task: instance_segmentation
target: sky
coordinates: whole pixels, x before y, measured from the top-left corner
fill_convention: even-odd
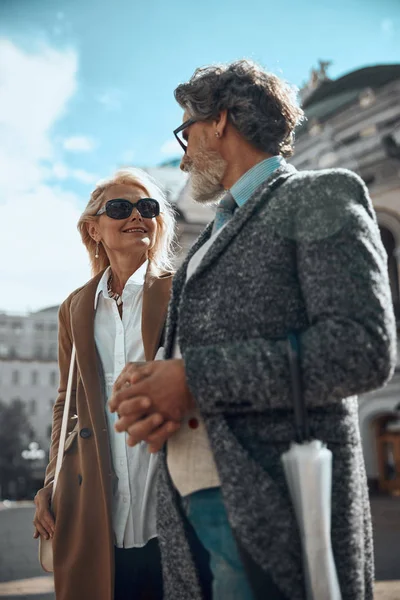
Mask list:
[[[171,131],[181,123],[182,113],[173,96],[173,91],[178,84],[189,79],[196,67],[247,57],[301,88],[320,59],[333,61],[327,73],[333,79],[362,66],[400,62],[400,0],[289,0],[279,3],[268,0],[203,0],[199,2],[146,0],[0,0],[0,279],[0,311],[25,312],[60,303],[74,290],[90,278],[89,261],[76,229],[76,223],[96,182],[124,164],[152,167],[181,154]]]

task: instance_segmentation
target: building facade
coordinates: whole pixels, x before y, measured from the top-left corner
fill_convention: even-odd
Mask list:
[[[58,305],[43,310],[24,315],[0,313],[0,402],[8,404],[18,399],[24,403],[27,416],[34,433],[34,442],[38,443],[41,448],[47,451],[49,446],[51,430],[52,409],[57,395],[58,383],[57,344],[58,314]]]
[[[321,69],[313,70],[310,82],[302,89],[303,105],[307,119],[297,134],[295,153],[291,161],[298,169],[320,169],[334,167],[341,167],[353,170],[362,178],[368,187],[375,209],[383,243],[388,255],[388,267],[394,308],[398,324],[400,317],[399,285],[400,263],[400,65],[379,65],[356,70],[334,81],[327,78],[326,63],[320,63]],[[398,478],[398,486],[400,490],[400,454],[395,449],[396,441],[392,434],[385,437],[379,424],[384,420],[392,421],[397,419],[396,408],[400,401],[400,370],[396,370],[392,381],[383,389],[359,398],[359,412],[362,441],[368,478],[373,485],[382,478],[385,464],[391,466],[387,470],[391,477]]]

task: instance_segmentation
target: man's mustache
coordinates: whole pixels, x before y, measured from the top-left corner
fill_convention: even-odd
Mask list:
[[[181,163],[181,170],[188,173],[192,170],[193,166],[193,160],[190,158],[186,156],[185,156]]]

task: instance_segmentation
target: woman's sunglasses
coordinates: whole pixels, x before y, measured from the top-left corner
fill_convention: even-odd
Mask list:
[[[110,218],[120,220],[130,217],[135,207],[143,218],[156,218],[160,213],[160,208],[159,203],[157,200],[150,198],[143,198],[132,204],[130,201],[123,199],[114,199],[107,202],[96,214],[96,217],[104,213]]]

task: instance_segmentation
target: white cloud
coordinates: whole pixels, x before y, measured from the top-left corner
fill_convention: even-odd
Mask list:
[[[64,180],[68,178],[70,174],[70,171],[68,167],[63,163],[58,162],[53,164],[51,174],[54,178],[61,180]]]
[[[97,145],[95,141],[91,138],[84,136],[72,136],[67,138],[63,141],[63,145],[64,149],[69,151],[76,152],[88,152],[93,150]]]
[[[386,18],[381,21],[381,30],[384,35],[388,37],[392,36],[394,32],[394,26],[393,22],[390,18]]]
[[[121,160],[123,165],[131,165],[134,161],[136,153],[133,149],[128,149],[123,152],[121,156]]]
[[[42,46],[38,53],[26,54],[8,40],[0,39],[0,79],[1,83],[0,106],[0,137],[1,141],[0,154],[0,188],[3,192],[8,189],[26,190],[41,182],[44,172],[40,161],[52,159],[53,150],[50,138],[50,130],[55,121],[63,115],[68,99],[75,93],[76,83],[77,57],[73,51],[58,52],[46,46]]]
[[[72,169],[68,167],[65,163],[57,162],[52,165],[52,168],[49,172],[49,177],[51,177],[60,180],[74,179],[82,183],[87,184],[91,184],[95,183],[100,179],[98,175],[87,171],[82,169]]]
[[[161,152],[162,153],[169,156],[173,155],[177,155],[181,149],[180,146],[175,138],[167,141],[163,144],[160,150]]]
[[[94,184],[100,179],[98,175],[88,172],[82,169],[74,169],[72,170],[71,171],[71,177],[80,182],[86,184]]]
[[[122,104],[122,94],[120,90],[115,88],[111,89],[105,91],[97,97],[97,101],[105,107],[108,110],[112,111],[120,109]]]
[[[71,291],[89,279],[88,259],[76,229],[76,225],[81,212],[78,207],[78,198],[73,194],[66,192],[61,188],[39,185],[31,192],[27,192],[17,198],[10,197],[6,203],[0,206],[0,251],[2,258],[2,288],[12,290],[12,295],[8,299],[6,294],[2,294],[0,301],[0,308],[13,311],[23,311],[28,308],[37,309],[50,305],[59,303],[68,296]],[[11,259],[5,260],[8,255]]]
[[[34,309],[62,301],[72,290],[89,278],[88,261],[76,230],[76,225],[79,215],[79,197],[58,186],[48,184],[49,177],[57,177],[61,182],[69,176],[82,179],[82,172],[71,172],[66,165],[54,161],[54,149],[51,137],[52,126],[63,116],[69,100],[76,91],[77,56],[73,50],[58,51],[44,45],[28,54],[6,39],[0,39],[0,80],[1,84],[0,105],[0,253],[2,257],[2,289],[12,290],[12,294],[3,294],[0,299],[0,308],[12,311],[24,310],[28,307]]]

